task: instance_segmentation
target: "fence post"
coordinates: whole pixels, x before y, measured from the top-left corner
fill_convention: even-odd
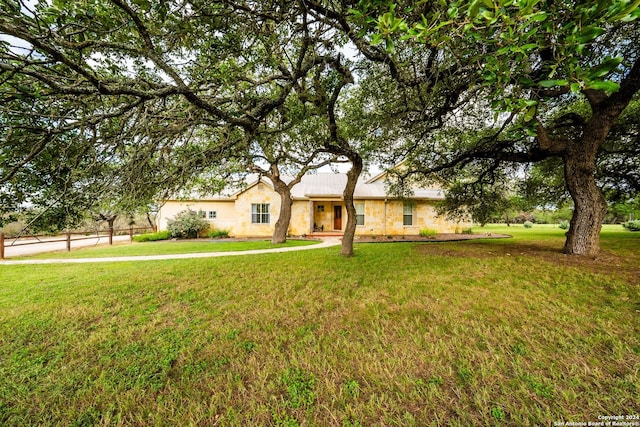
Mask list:
[[[113,245],[113,239],[114,229],[113,227],[109,227],[109,245]]]
[[[71,231],[69,230],[67,230],[66,237],[66,246],[67,252],[70,252],[71,250]]]
[[[130,226],[129,231],[130,243],[133,242],[133,226]]]
[[[4,233],[0,233],[0,259],[4,259],[5,256],[4,247],[5,236]]]

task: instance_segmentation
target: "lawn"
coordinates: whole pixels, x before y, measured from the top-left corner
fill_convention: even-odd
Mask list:
[[[268,240],[176,240],[170,240],[150,242],[117,243],[113,246],[102,245],[72,249],[70,252],[64,251],[51,252],[27,257],[15,258],[13,259],[41,259],[64,258],[89,258],[131,256],[216,252],[224,252],[269,249],[310,245],[319,243],[319,241],[289,239],[286,243],[274,245]]]
[[[535,226],[492,227],[487,231],[513,233],[513,239],[439,243],[358,244],[353,258],[341,257],[337,247],[309,251],[241,257],[112,264],[0,266],[0,425],[307,425],[311,426],[428,425],[551,425],[559,421],[596,422],[602,416],[640,414],[640,234],[607,228],[602,234],[603,255],[596,260],[562,255],[563,230]]]

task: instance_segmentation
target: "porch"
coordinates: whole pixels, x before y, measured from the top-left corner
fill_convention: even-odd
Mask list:
[[[343,220],[344,215],[344,206],[342,200],[317,200],[310,202],[311,213],[310,217],[311,221],[310,234],[320,237],[338,236],[342,236],[346,220]]]

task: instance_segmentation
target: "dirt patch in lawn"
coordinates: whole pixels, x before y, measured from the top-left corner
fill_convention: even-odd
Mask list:
[[[562,248],[541,244],[529,243],[511,243],[495,245],[489,242],[474,242],[470,244],[449,245],[425,244],[416,246],[415,250],[422,255],[469,258],[480,258],[513,257],[523,256],[531,258],[537,258],[542,261],[562,266],[578,268],[585,271],[601,274],[619,274],[632,283],[637,283],[640,276],[640,268],[633,262],[627,258],[608,252],[604,251],[596,257],[590,256],[567,255],[562,252]]]
[[[355,242],[360,243],[382,243],[405,242],[448,242],[463,241],[481,239],[492,239],[511,238],[512,236],[504,234],[491,233],[469,234],[442,233],[431,236],[381,236],[356,236]]]

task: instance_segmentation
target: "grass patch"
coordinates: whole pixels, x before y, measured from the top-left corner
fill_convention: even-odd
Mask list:
[[[422,237],[435,237],[437,233],[438,232],[434,229],[426,228],[419,230],[419,235]]]
[[[220,239],[221,238],[228,238],[229,236],[229,232],[230,231],[226,230],[212,229],[214,230],[209,231],[207,235],[210,238]]]
[[[167,240],[171,238],[171,233],[167,230],[165,231],[161,231],[157,232],[138,235],[133,236],[133,242],[149,242],[154,241]]]
[[[240,251],[270,249],[311,245],[319,243],[319,241],[309,240],[295,240],[289,239],[286,243],[274,245],[268,240],[235,241],[203,240],[149,241],[141,243],[120,243],[113,246],[98,246],[73,249],[71,252],[60,251],[13,259],[41,259],[64,258],[88,258],[109,257],[174,254]]]
[[[640,297],[638,275],[640,234],[603,231],[602,242],[607,269],[601,259],[560,262],[572,258],[561,254],[564,230],[536,226],[530,230],[519,226],[514,239],[439,243],[357,244],[355,257],[340,257],[340,247],[246,257],[164,261],[151,264],[128,264],[0,266],[0,425],[550,425],[556,421],[595,421],[599,415],[639,413],[640,409]]]

